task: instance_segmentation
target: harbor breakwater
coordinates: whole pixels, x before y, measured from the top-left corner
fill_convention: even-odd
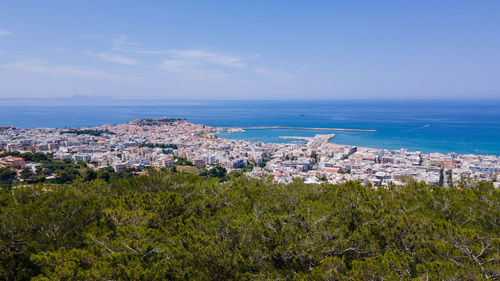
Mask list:
[[[295,130],[301,130],[322,131],[334,131],[355,132],[369,132],[374,133],[378,131],[376,130],[360,129],[356,129],[334,128],[321,128],[299,127],[295,127],[275,126],[256,126],[252,127],[220,127],[220,129],[227,130],[259,130],[274,129]]]

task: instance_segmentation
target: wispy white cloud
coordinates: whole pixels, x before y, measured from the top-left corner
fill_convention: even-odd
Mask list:
[[[186,60],[168,59],[160,63],[160,68],[165,71],[169,73],[175,74],[176,79],[180,79],[183,81],[199,82],[202,81],[210,81],[210,83],[228,81],[229,78],[234,78],[233,74],[219,69],[206,68],[199,62]]]
[[[1,29],[0,30],[0,36],[2,36],[11,35],[12,33],[12,32],[7,30]]]
[[[183,73],[190,72],[196,70],[199,64],[198,64],[194,62],[179,60],[164,60],[160,66],[162,69],[170,72],[179,73]]]
[[[186,49],[184,50],[138,50],[145,54],[164,55],[169,58],[162,61],[160,68],[167,72],[174,73],[179,77],[190,80],[215,79],[219,81],[234,81],[235,79],[244,80],[252,79],[260,77],[256,79],[269,79],[290,80],[298,74],[292,73],[283,68],[269,67],[261,66],[249,62],[253,59],[257,59],[261,56],[255,54],[245,58],[236,56],[196,49]]]
[[[163,50],[153,49],[142,49],[131,49],[124,51],[142,55],[162,55],[167,56],[171,59],[182,60],[187,60],[201,63],[206,64],[211,64],[235,68],[241,68],[247,65],[244,58],[228,54],[217,52],[212,52],[200,49],[167,49]],[[255,58],[259,57],[259,55],[252,55],[251,58]]]
[[[256,65],[254,61],[262,57],[258,54],[236,55],[228,53],[196,48],[176,49],[159,49],[138,47],[139,44],[130,42],[128,35],[120,35],[113,38],[114,50],[126,54],[132,54],[136,56],[157,56],[161,61],[160,68],[166,71],[173,73],[182,74],[186,76],[190,73],[194,76],[200,75],[201,73],[211,75],[231,77],[237,76],[235,69],[242,73],[258,74],[257,75],[282,78],[291,76],[284,69],[272,68],[268,68]]]
[[[132,42],[128,39],[131,38],[127,35],[121,34],[112,37],[112,41],[113,45],[118,47],[123,46],[134,46],[138,44],[134,42]]]
[[[240,68],[246,65],[241,58],[225,54],[218,53],[195,49],[189,49],[185,50],[171,50],[171,56],[181,59],[184,59],[196,61],[200,61],[229,67]]]
[[[258,67],[253,69],[257,74],[271,77],[278,78],[290,79],[294,76],[292,74],[288,72],[283,69],[279,68],[272,68],[262,67]]]
[[[113,48],[114,50],[118,50],[126,52],[131,53],[142,55],[167,55],[171,54],[172,50],[152,49],[132,48],[134,49],[118,48]]]
[[[163,50],[153,49],[145,49],[135,48],[137,49],[120,50],[126,52],[133,53],[137,55],[154,55],[164,57],[159,66],[159,68],[169,73],[175,74],[175,77],[184,81],[205,81],[208,79],[221,82],[230,78],[235,79],[237,75],[234,70],[244,71],[247,65],[244,59],[237,56],[197,49],[167,49]]]
[[[99,69],[68,65],[53,65],[49,64],[43,60],[37,59],[30,59],[4,64],[0,64],[0,68],[19,70],[33,73],[37,73],[47,75],[58,77],[92,78],[96,79],[115,80],[125,80],[134,79],[129,75],[122,75],[110,73]]]
[[[139,61],[135,59],[118,55],[109,53],[98,53],[88,52],[87,50],[86,54],[88,55],[97,57],[107,62],[118,63],[118,64],[129,65],[138,65]]]

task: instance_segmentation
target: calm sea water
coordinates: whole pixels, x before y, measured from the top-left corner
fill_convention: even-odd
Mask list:
[[[500,100],[474,101],[466,101],[231,101],[169,102],[163,101],[155,105],[85,106],[9,106],[0,104],[0,125],[8,125],[26,128],[35,127],[77,127],[126,122],[132,119],[162,117],[181,117],[193,122],[214,126],[276,126],[325,127],[367,129],[376,129],[378,133],[337,132],[333,142],[352,145],[394,149],[404,148],[426,152],[450,152],[500,155]],[[249,130],[245,133],[223,134],[223,137],[268,142],[284,142],[278,136],[309,136],[326,132],[279,130]]]

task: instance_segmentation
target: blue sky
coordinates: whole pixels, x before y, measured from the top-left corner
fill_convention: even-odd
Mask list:
[[[500,98],[500,1],[421,0],[417,1],[356,1],[114,1],[23,1],[0,1],[0,97],[67,97],[75,95],[99,95],[125,99],[421,99]]]

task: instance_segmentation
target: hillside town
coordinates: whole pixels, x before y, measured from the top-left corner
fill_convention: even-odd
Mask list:
[[[40,128],[24,129],[12,127],[0,127],[0,151],[9,152],[33,152],[50,153],[53,158],[83,163],[95,170],[111,168],[116,172],[131,168],[140,171],[147,167],[164,168],[172,168],[180,161],[201,169],[208,169],[218,166],[224,167],[228,172],[244,169],[246,175],[252,177],[265,177],[277,182],[289,182],[298,178],[307,183],[342,183],[348,181],[358,181],[375,186],[387,186],[391,184],[401,184],[410,179],[435,185],[452,186],[454,182],[466,179],[476,181],[489,181],[499,188],[500,176],[500,160],[499,156],[467,155],[433,153],[427,154],[416,151],[379,149],[346,145],[329,142],[335,135],[329,134],[321,134],[299,141],[284,143],[267,143],[219,138],[217,134],[226,129],[195,124],[183,119],[160,118],[135,120],[128,123],[75,129]],[[0,166],[22,169],[28,167],[33,173],[37,173],[37,165],[13,154],[0,158]]]

